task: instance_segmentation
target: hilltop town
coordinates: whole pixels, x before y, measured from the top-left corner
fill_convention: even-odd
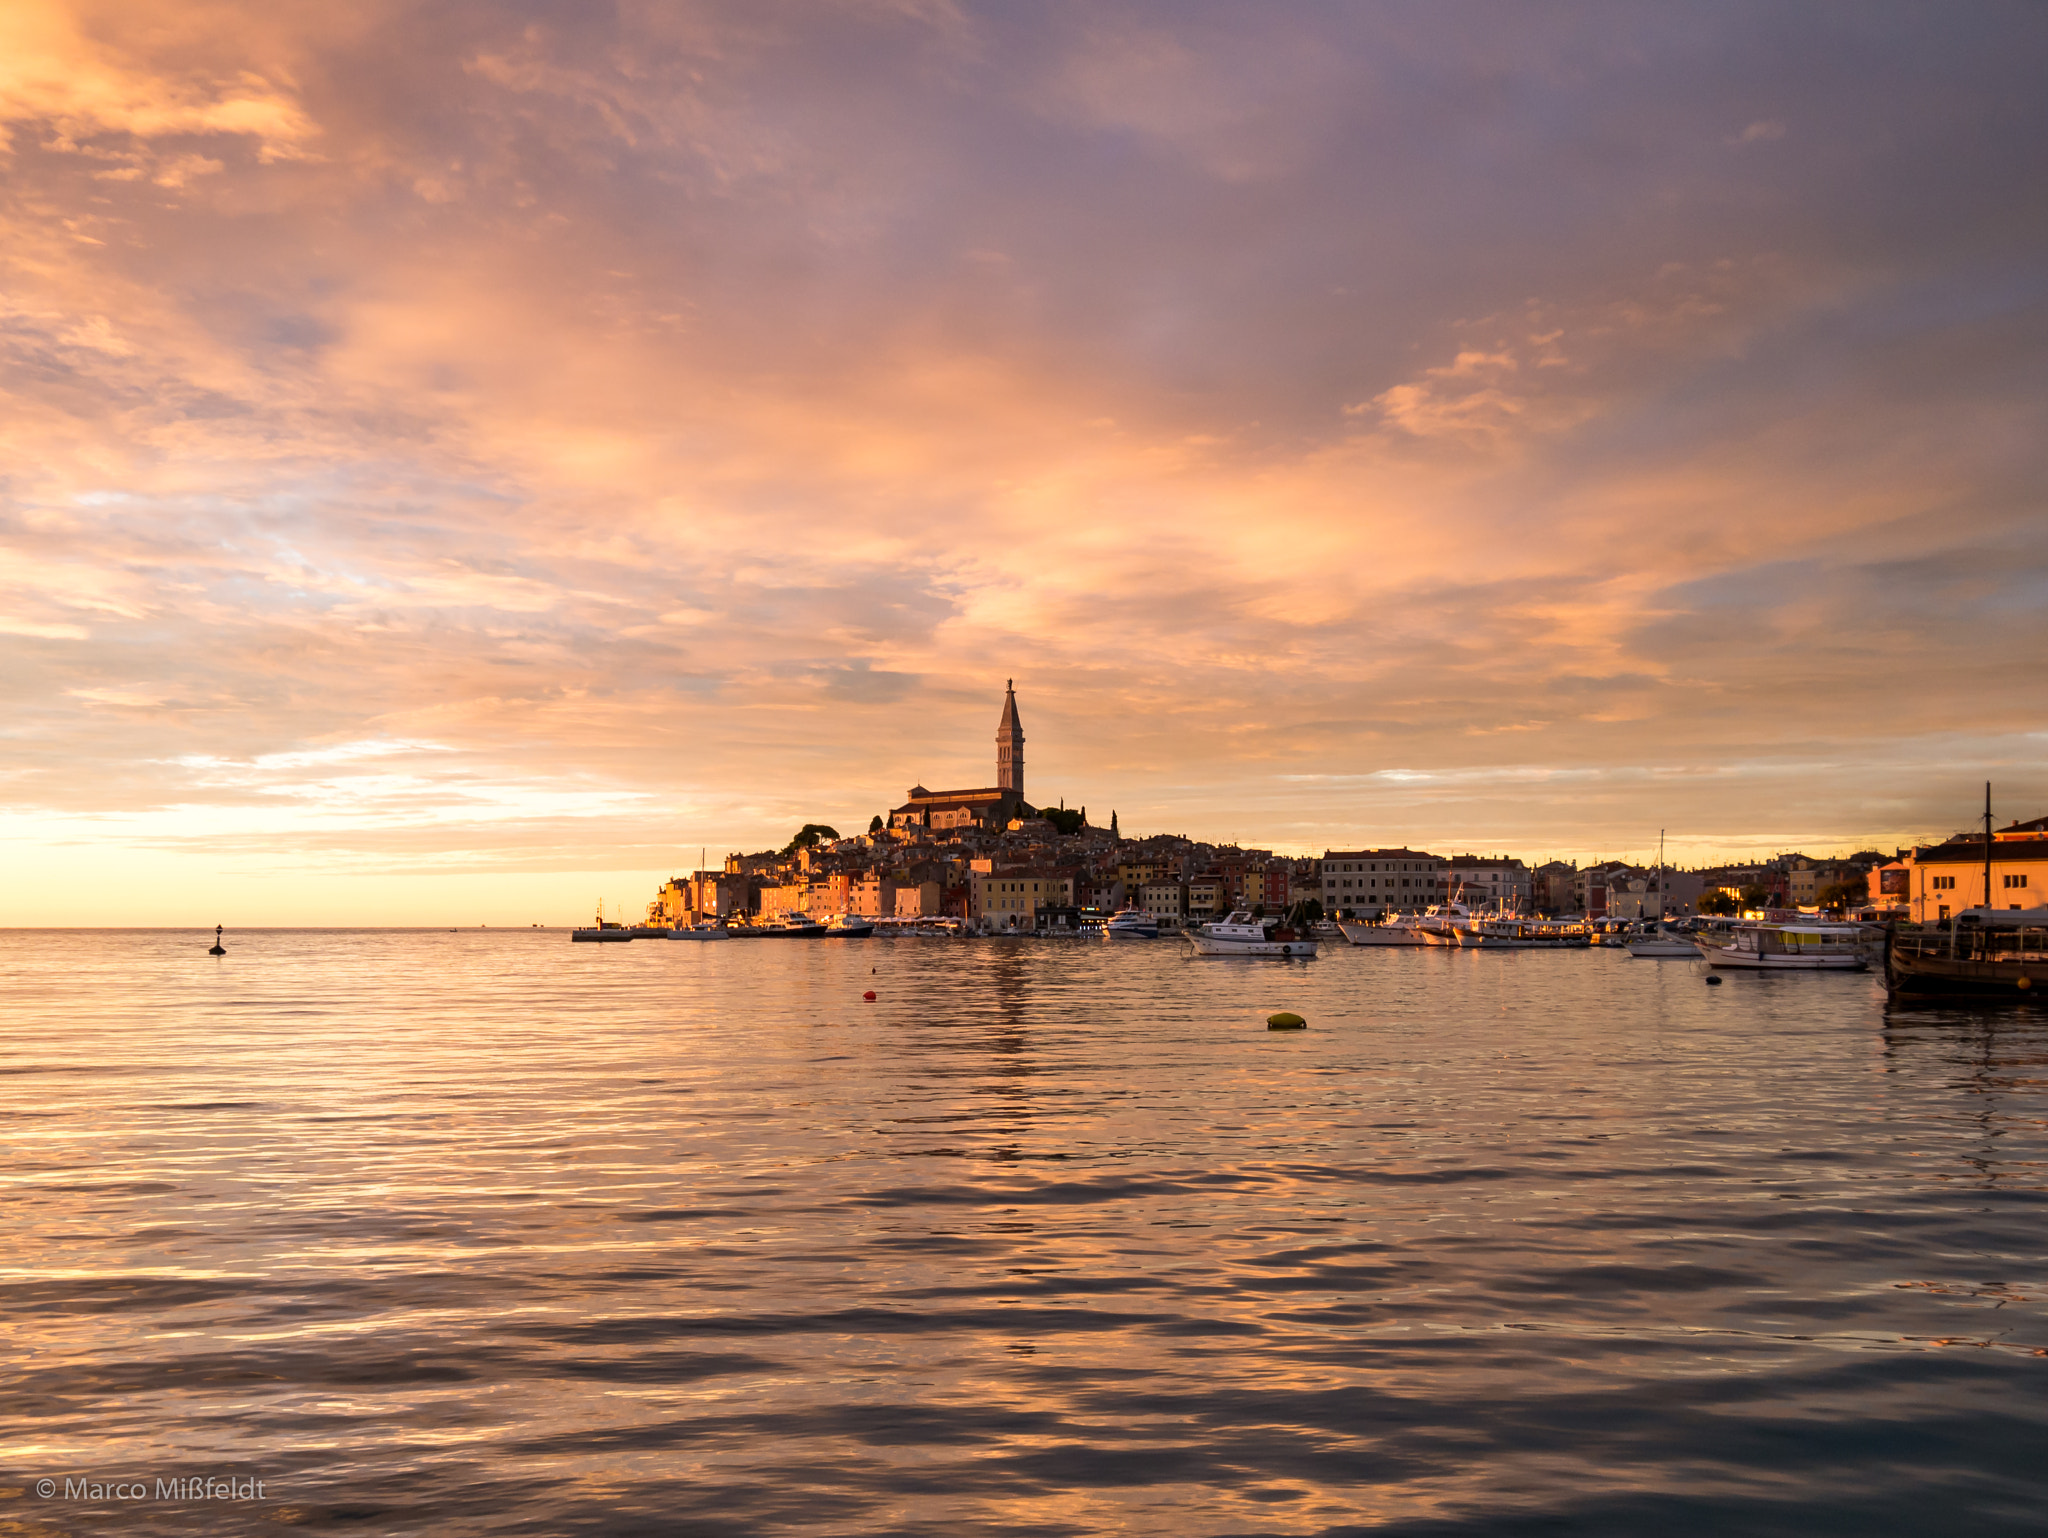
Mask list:
[[[1529,863],[1504,854],[1444,854],[1404,847],[1329,850],[1316,859],[1169,834],[1125,837],[1113,811],[1105,827],[1091,821],[1086,808],[1034,807],[1025,797],[1024,735],[1012,680],[997,727],[994,785],[932,792],[920,784],[856,836],[819,823],[807,825],[780,850],[728,854],[722,868],[669,879],[648,907],[648,923],[665,926],[844,914],[875,919],[956,919],[987,931],[1074,928],[1088,915],[1140,908],[1167,929],[1197,924],[1242,908],[1302,918],[1380,917],[1453,901],[1504,912],[1620,920],[1773,910],[1828,910],[1874,917],[1947,918],[1956,876],[1942,872],[1982,859],[1983,839],[1969,835],[1912,850],[1866,850],[1834,861],[1785,852],[1764,860],[1692,870],[1646,868],[1621,861]],[[2036,895],[2048,881],[2048,818],[1997,831],[1999,895]]]

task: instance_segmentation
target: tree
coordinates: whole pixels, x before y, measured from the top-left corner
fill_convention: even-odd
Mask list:
[[[1085,823],[1085,811],[1059,808],[1041,809],[1039,815],[1051,824],[1061,836],[1072,836],[1080,832]]]
[[[1296,903],[1288,913],[1288,921],[1299,928],[1305,929],[1322,920],[1325,911],[1318,899],[1309,898]]]
[[[840,836],[836,830],[828,825],[806,823],[781,851],[781,856],[787,858],[801,848],[815,848],[821,841],[837,841]]]
[[[1704,893],[1697,904],[1697,911],[1703,915],[1716,915],[1733,916],[1737,911],[1737,901],[1733,895],[1725,891],[1713,890]]]
[[[1838,910],[1860,905],[1868,900],[1868,875],[1858,874],[1846,879],[1830,883],[1820,888],[1816,895],[1817,904],[1824,908]]]
[[[1769,904],[1770,892],[1762,885],[1746,885],[1740,891],[1739,898],[1741,906],[1746,909],[1756,909],[1765,907]]]
[[[884,829],[884,823],[882,817],[878,814],[871,818],[868,830],[870,834],[878,833]]]

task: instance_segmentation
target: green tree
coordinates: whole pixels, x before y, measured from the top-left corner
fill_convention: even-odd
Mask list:
[[[871,835],[883,830],[884,824],[882,817],[878,814],[871,818],[868,831]]]
[[[1716,915],[1733,916],[1737,911],[1737,901],[1733,895],[1724,891],[1714,890],[1703,894],[1697,906],[1699,913],[1703,915]]]
[[[1768,889],[1760,885],[1745,885],[1740,892],[1740,905],[1746,909],[1758,909],[1768,905],[1770,896]]]
[[[1080,832],[1085,823],[1085,813],[1078,809],[1048,808],[1040,811],[1038,815],[1051,823],[1057,832],[1063,836],[1072,836]]]
[[[783,858],[787,858],[801,848],[814,848],[822,841],[837,841],[840,836],[836,829],[823,824],[806,824],[780,852]]]

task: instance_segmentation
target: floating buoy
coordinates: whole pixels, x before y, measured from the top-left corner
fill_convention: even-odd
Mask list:
[[[877,995],[873,990],[865,991],[863,996],[865,1001],[872,1002],[876,1000]]]
[[[224,947],[221,943],[221,937],[224,926],[216,925],[216,943],[209,949],[208,954],[215,956],[224,956],[226,952]]]
[[[1307,1023],[1304,1017],[1294,1013],[1283,1011],[1269,1016],[1267,1022],[1269,1030],[1293,1030],[1304,1029]]]
[[[2031,979],[2025,975],[2021,975],[2016,980],[2016,985],[2019,989],[2024,990],[2029,989],[2032,985]]]
[[[1710,974],[1705,980],[1708,985],[1717,986],[1722,984],[1723,980],[1720,976]]]

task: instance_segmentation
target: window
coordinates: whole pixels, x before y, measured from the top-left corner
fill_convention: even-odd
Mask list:
[[[2003,884],[2007,889],[2026,888],[2030,882],[2027,874],[2008,874],[2003,879]]]

